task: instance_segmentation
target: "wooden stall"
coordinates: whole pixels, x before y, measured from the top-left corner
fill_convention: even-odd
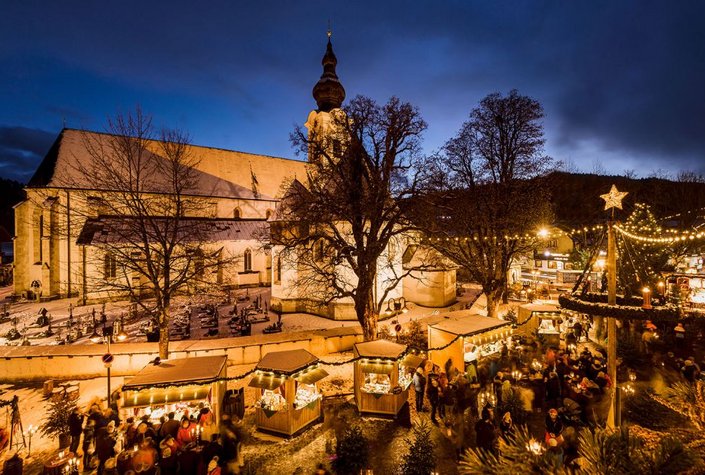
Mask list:
[[[354,363],[354,394],[359,413],[370,413],[396,416],[408,399],[408,390],[412,381],[413,373],[425,359],[420,356],[412,354],[405,355],[408,346],[384,340],[378,340],[354,344],[354,355],[361,358]]]
[[[318,388],[318,382],[329,374],[318,366],[319,359],[308,351],[301,349],[267,353],[257,365],[255,375],[248,385],[257,389],[256,416],[256,425],[259,430],[289,436],[293,436],[321,418],[321,394]]]
[[[446,363],[450,359],[454,367],[463,373],[466,369],[466,365],[477,360],[481,357],[490,355],[500,352],[502,341],[508,344],[513,332],[510,322],[461,311],[451,313],[442,321],[428,326],[429,360],[443,369]],[[446,347],[437,351],[431,349]]]
[[[535,333],[545,341],[547,345],[558,347],[560,342],[560,332],[558,320],[561,319],[561,309],[558,305],[538,304],[527,304],[519,307],[518,319],[518,323],[516,332],[527,336],[531,336]]]
[[[215,417],[213,419],[217,426],[221,417],[221,403],[225,390],[226,382],[222,379],[227,376],[227,356],[222,355],[165,360],[156,365],[150,363],[132,378],[127,379],[121,390],[122,394],[119,403],[121,418],[134,417],[138,419],[147,415],[153,423],[159,422],[160,417],[174,411],[178,421],[184,414],[197,415],[200,407],[209,407]]]

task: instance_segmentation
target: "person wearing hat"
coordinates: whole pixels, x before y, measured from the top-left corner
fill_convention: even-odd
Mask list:
[[[494,410],[492,406],[488,404],[482,411],[481,418],[475,425],[476,439],[477,448],[489,452],[496,453],[496,437],[497,439],[496,429],[494,421]]]
[[[690,382],[695,382],[695,381],[700,373],[699,367],[694,363],[693,359],[685,359],[684,365],[681,369],[681,371],[686,380]]]
[[[207,471],[207,475],[221,475],[221,468],[218,464],[219,457],[218,456],[214,456],[208,464]]]
[[[550,439],[555,439],[555,440],[559,446],[563,441],[563,437],[562,433],[564,428],[561,420],[558,416],[558,410],[552,407],[549,411],[545,421],[546,427],[545,437],[545,441],[548,446]]]
[[[160,466],[160,475],[174,475],[178,473],[178,461],[177,454],[178,446],[174,438],[170,435],[166,435],[164,439],[159,444],[159,448],[161,455],[159,466]]]

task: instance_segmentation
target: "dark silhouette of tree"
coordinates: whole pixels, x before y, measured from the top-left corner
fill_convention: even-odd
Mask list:
[[[484,98],[472,112],[456,136],[448,141],[439,154],[429,158],[424,167],[427,189],[420,215],[432,247],[467,271],[474,280],[481,284],[487,299],[488,316],[496,316],[498,302],[506,288],[508,271],[513,258],[522,253],[530,252],[536,244],[535,237],[539,227],[550,223],[552,216],[547,185],[542,178],[550,169],[553,160],[543,154],[544,137],[542,124],[543,110],[538,102],[513,90],[506,97],[496,93]]]
[[[410,271],[401,265],[401,258],[407,244],[406,235],[415,228],[408,222],[403,205],[417,192],[417,181],[411,167],[419,154],[421,133],[427,127],[416,108],[393,97],[383,106],[369,98],[358,96],[342,109],[332,111],[329,127],[324,131],[296,129],[291,138],[295,149],[309,156],[309,166],[306,177],[293,183],[284,196],[277,223],[272,226],[272,243],[281,247],[280,259],[299,272],[294,286],[324,305],[336,299],[350,299],[366,340],[376,339],[380,308],[387,297]]]

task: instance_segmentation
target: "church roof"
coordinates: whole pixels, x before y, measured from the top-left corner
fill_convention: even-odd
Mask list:
[[[273,200],[279,195],[282,184],[298,176],[304,176],[306,163],[302,161],[207,147],[191,145],[190,150],[194,158],[198,160],[196,185],[187,194],[218,197]],[[88,177],[79,170],[93,160],[86,147],[86,143],[103,143],[110,138],[109,134],[64,128],[28,183],[28,187],[50,187],[80,189],[94,189]],[[158,141],[152,141],[148,146],[152,159],[160,160]],[[146,191],[161,192],[157,189]]]
[[[269,223],[263,220],[210,219],[206,218],[181,218],[184,222],[182,228],[184,235],[191,237],[195,240],[212,242],[257,240],[269,234]],[[133,218],[125,216],[101,216],[96,218],[90,218],[86,220],[77,240],[77,245],[90,245],[113,244],[132,241],[128,236],[138,231],[138,226]],[[167,217],[160,220],[154,220],[150,223],[166,223]]]

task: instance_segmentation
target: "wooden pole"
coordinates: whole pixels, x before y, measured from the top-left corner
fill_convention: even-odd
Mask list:
[[[610,408],[607,421],[607,426],[613,428],[619,426],[619,411],[618,398],[616,393],[619,389],[617,383],[617,341],[616,318],[607,318],[608,324],[608,374],[612,382],[612,396],[610,399]],[[608,222],[608,238],[607,263],[608,281],[608,304],[612,306],[616,305],[616,285],[617,261],[616,238],[613,219]]]

